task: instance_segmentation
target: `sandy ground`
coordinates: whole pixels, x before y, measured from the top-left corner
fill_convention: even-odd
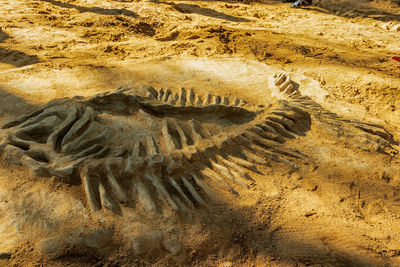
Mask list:
[[[80,95],[86,96],[138,83],[147,83],[158,88],[194,87],[201,91],[240,96],[251,102],[267,95],[265,88],[269,86],[272,73],[283,71],[290,72],[296,81],[301,80],[303,92],[328,109],[343,116],[382,124],[398,139],[400,108],[400,71],[391,60],[391,56],[400,56],[400,7],[393,1],[318,1],[317,5],[306,9],[292,9],[278,1],[247,2],[235,1],[193,1],[29,0],[2,0],[0,6],[0,123],[56,98]],[[263,170],[257,185],[237,199],[222,193],[220,201],[215,205],[199,212],[199,216],[187,220],[150,218],[133,219],[136,215],[118,217],[107,213],[104,220],[86,212],[85,202],[76,187],[61,183],[53,178],[34,178],[23,168],[3,162],[0,167],[0,253],[11,253],[0,260],[0,266],[326,266],[400,266],[400,173],[397,152],[386,154],[368,151],[355,151],[352,146],[359,141],[355,136],[344,136],[338,143],[314,127],[308,136],[315,142],[305,144],[295,140],[290,144],[316,156],[295,173],[279,165]],[[73,246],[63,254],[50,257],[43,249],[43,243],[63,235],[95,237],[96,229],[114,229],[115,235],[109,245],[102,249],[78,249]],[[163,249],[150,249],[147,255],[136,256],[128,243],[118,240],[133,239],[148,234],[149,243],[157,243],[157,230],[165,236],[164,243],[173,244],[178,238],[183,247],[173,256],[168,244]]]

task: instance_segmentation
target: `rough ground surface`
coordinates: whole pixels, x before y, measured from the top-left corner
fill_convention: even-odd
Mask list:
[[[145,82],[157,88],[168,88],[177,93],[181,87],[196,88],[197,92],[240,97],[255,105],[271,101],[271,76],[281,69],[290,72],[304,94],[342,118],[351,118],[383,125],[398,142],[400,107],[400,72],[389,58],[400,55],[400,8],[394,1],[334,1],[320,0],[314,8],[292,10],[277,1],[254,2],[208,1],[165,1],[55,0],[2,0],[0,4],[0,124],[56,98],[80,95],[87,96],[125,86]],[[259,167],[262,174],[252,174],[256,182],[249,190],[239,190],[239,198],[217,188],[220,197],[209,206],[184,217],[131,212],[119,215],[106,211],[90,213],[80,185],[64,183],[55,177],[48,178],[34,177],[26,169],[5,161],[0,165],[0,266],[144,266],[148,265],[169,266],[367,266],[400,266],[400,177],[398,147],[383,149],[372,139],[318,113],[318,107],[307,135],[287,141],[287,145],[312,157],[304,162],[296,162],[300,169],[296,171],[283,164],[271,163],[271,166]]]

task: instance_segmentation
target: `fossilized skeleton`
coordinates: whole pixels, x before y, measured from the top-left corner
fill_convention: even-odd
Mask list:
[[[119,89],[115,92],[99,94],[89,98],[79,97],[55,100],[31,112],[3,125],[0,135],[5,140],[0,146],[0,154],[13,162],[27,167],[40,176],[58,176],[71,183],[78,175],[83,185],[90,208],[95,211],[105,208],[115,211],[119,210],[121,204],[133,207],[138,201],[146,210],[162,210],[162,204],[179,211],[183,207],[192,207],[205,204],[206,199],[214,197],[212,183],[219,183],[236,195],[232,183],[246,187],[253,182],[252,172],[258,172],[257,164],[266,164],[270,160],[282,162],[296,168],[291,159],[303,159],[307,156],[295,149],[284,146],[287,139],[303,136],[310,129],[312,112],[321,113],[334,120],[351,125],[371,135],[375,142],[385,147],[390,147],[393,139],[381,126],[342,119],[324,109],[306,96],[302,96],[288,76],[282,74],[275,76],[274,85],[284,100],[267,108],[259,105],[251,105],[242,100],[208,94],[203,98],[192,90],[181,89],[180,93],[149,87]]]

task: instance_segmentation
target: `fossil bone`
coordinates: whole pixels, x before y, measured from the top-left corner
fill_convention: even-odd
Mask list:
[[[208,200],[218,198],[213,188],[221,186],[237,196],[236,185],[246,188],[257,182],[254,174],[260,174],[258,166],[270,167],[275,161],[295,169],[309,156],[288,145],[288,140],[305,136],[313,121],[331,129],[340,129],[344,125],[365,135],[379,146],[390,147],[394,143],[393,136],[379,125],[342,118],[324,109],[309,97],[302,96],[296,84],[286,74],[279,74],[273,79],[276,90],[284,99],[268,106],[249,103],[243,99],[207,94],[204,99],[192,89],[180,88],[179,93],[168,89],[157,90],[151,87],[121,88],[114,92],[101,93],[89,98],[78,97],[53,101],[3,125],[0,135],[0,154],[13,163],[25,166],[40,176],[56,176],[67,178],[78,175],[87,198],[87,204],[91,210],[98,211],[104,208],[117,213],[121,205],[125,208],[131,208],[138,202],[146,211],[157,211],[161,208],[177,211],[206,205]]]

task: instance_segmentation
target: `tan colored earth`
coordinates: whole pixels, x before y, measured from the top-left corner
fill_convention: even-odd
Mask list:
[[[218,1],[48,0],[1,0],[0,8],[0,125],[51,100],[62,97],[87,96],[137,84],[149,84],[156,88],[194,88],[199,92],[239,97],[254,105],[275,100],[271,96],[272,74],[282,72],[289,73],[302,93],[338,116],[381,125],[393,135],[393,147],[384,151],[373,142],[366,147],[361,133],[345,132],[334,136],[316,122],[304,136],[287,141],[287,145],[311,156],[308,160],[296,162],[300,168],[295,171],[281,163],[259,167],[262,174],[253,174],[256,183],[236,197],[218,188],[218,200],[185,216],[163,216],[131,212],[118,215],[108,211],[90,212],[80,185],[64,183],[55,177],[35,177],[24,167],[14,165],[5,159],[0,162],[0,266],[327,266],[400,266],[400,159],[398,146],[400,125],[400,70],[391,58],[400,55],[400,9],[398,1],[314,0],[314,6],[302,9],[292,9],[279,1]]]

